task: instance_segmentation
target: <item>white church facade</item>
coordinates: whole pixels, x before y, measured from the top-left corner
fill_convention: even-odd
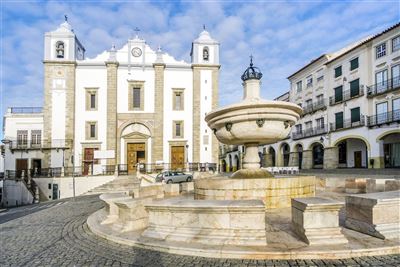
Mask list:
[[[218,97],[219,57],[219,43],[210,37],[209,33],[204,30],[192,44],[190,63],[176,60],[159,49],[154,50],[142,39],[137,36],[130,38],[120,50],[114,47],[92,58],[85,58],[85,49],[66,20],[56,30],[45,34],[44,51],[44,107],[37,109],[9,108],[4,117],[5,170],[26,170],[38,168],[69,168],[73,166],[81,166],[83,174],[89,174],[102,166],[113,168],[119,164],[129,172],[135,171],[136,163],[159,164],[171,164],[170,168],[182,168],[188,163],[218,163],[218,142],[204,121],[205,114],[217,106]]]

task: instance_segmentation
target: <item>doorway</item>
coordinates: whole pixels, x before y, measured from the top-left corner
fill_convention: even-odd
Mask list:
[[[98,161],[94,159],[94,151],[99,149],[97,148],[85,148],[84,151],[84,159],[83,164],[84,168],[83,171],[83,175],[89,175],[89,172],[92,176],[93,173],[93,170],[92,165],[98,163]],[[90,169],[90,172],[89,171]]]
[[[127,146],[127,156],[128,174],[131,174],[136,172],[136,167],[137,163],[145,163],[146,161],[146,156],[145,143],[128,143]]]
[[[32,159],[31,170],[31,176],[35,177],[36,176],[40,175],[41,173],[41,159]]]
[[[25,177],[27,175],[28,167],[28,159],[16,159],[16,176],[17,178],[21,178],[22,175],[22,171],[26,172],[25,173]]]
[[[184,156],[185,152],[184,150],[184,146],[171,146],[171,169],[174,170],[179,169],[183,169],[184,167]]]
[[[357,168],[361,168],[362,166],[362,152],[360,151],[354,151],[354,167]]]

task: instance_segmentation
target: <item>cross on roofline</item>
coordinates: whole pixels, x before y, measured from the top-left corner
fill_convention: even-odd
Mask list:
[[[65,21],[66,23],[68,20],[68,16],[66,14],[64,15]]]
[[[138,27],[135,27],[134,31],[136,32],[136,37],[138,37],[138,32],[139,34],[140,30]]]
[[[250,58],[250,66],[253,66],[253,56],[251,53]]]

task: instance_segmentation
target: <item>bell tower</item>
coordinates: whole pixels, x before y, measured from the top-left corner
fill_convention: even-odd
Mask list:
[[[218,104],[219,70],[219,42],[213,39],[203,25],[203,31],[199,34],[198,38],[193,41],[191,52],[191,59],[193,74],[193,130],[192,161],[199,162],[218,163],[218,142],[216,138],[205,122],[205,114],[216,108]]]
[[[45,154],[44,161],[44,167],[66,167],[71,165],[71,160],[74,136],[75,93],[75,76],[76,60],[84,60],[85,52],[85,48],[80,44],[65,15],[65,21],[54,31],[45,33],[44,48],[44,106],[43,110],[44,120],[44,131],[43,135],[45,146],[52,149],[43,150]]]

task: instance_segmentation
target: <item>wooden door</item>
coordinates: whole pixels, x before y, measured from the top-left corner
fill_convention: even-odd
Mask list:
[[[26,159],[16,159],[16,177],[21,178],[22,171],[24,170],[25,172],[25,177],[27,176],[28,166],[28,160]]]
[[[354,154],[354,163],[355,161],[354,167],[357,168],[361,168],[362,166],[362,155],[361,153],[363,152],[359,151],[355,151]]]
[[[184,146],[172,146],[171,149],[171,169],[174,170],[179,169],[183,169],[184,167]]]
[[[87,175],[92,174],[92,165],[97,163],[94,159],[94,151],[99,149],[97,148],[85,148],[84,151],[84,159],[83,164],[84,168],[83,171],[83,175]]]
[[[127,157],[128,173],[134,173],[136,170],[136,164],[139,163],[144,163],[146,162],[145,149],[145,143],[128,143],[127,146]]]

